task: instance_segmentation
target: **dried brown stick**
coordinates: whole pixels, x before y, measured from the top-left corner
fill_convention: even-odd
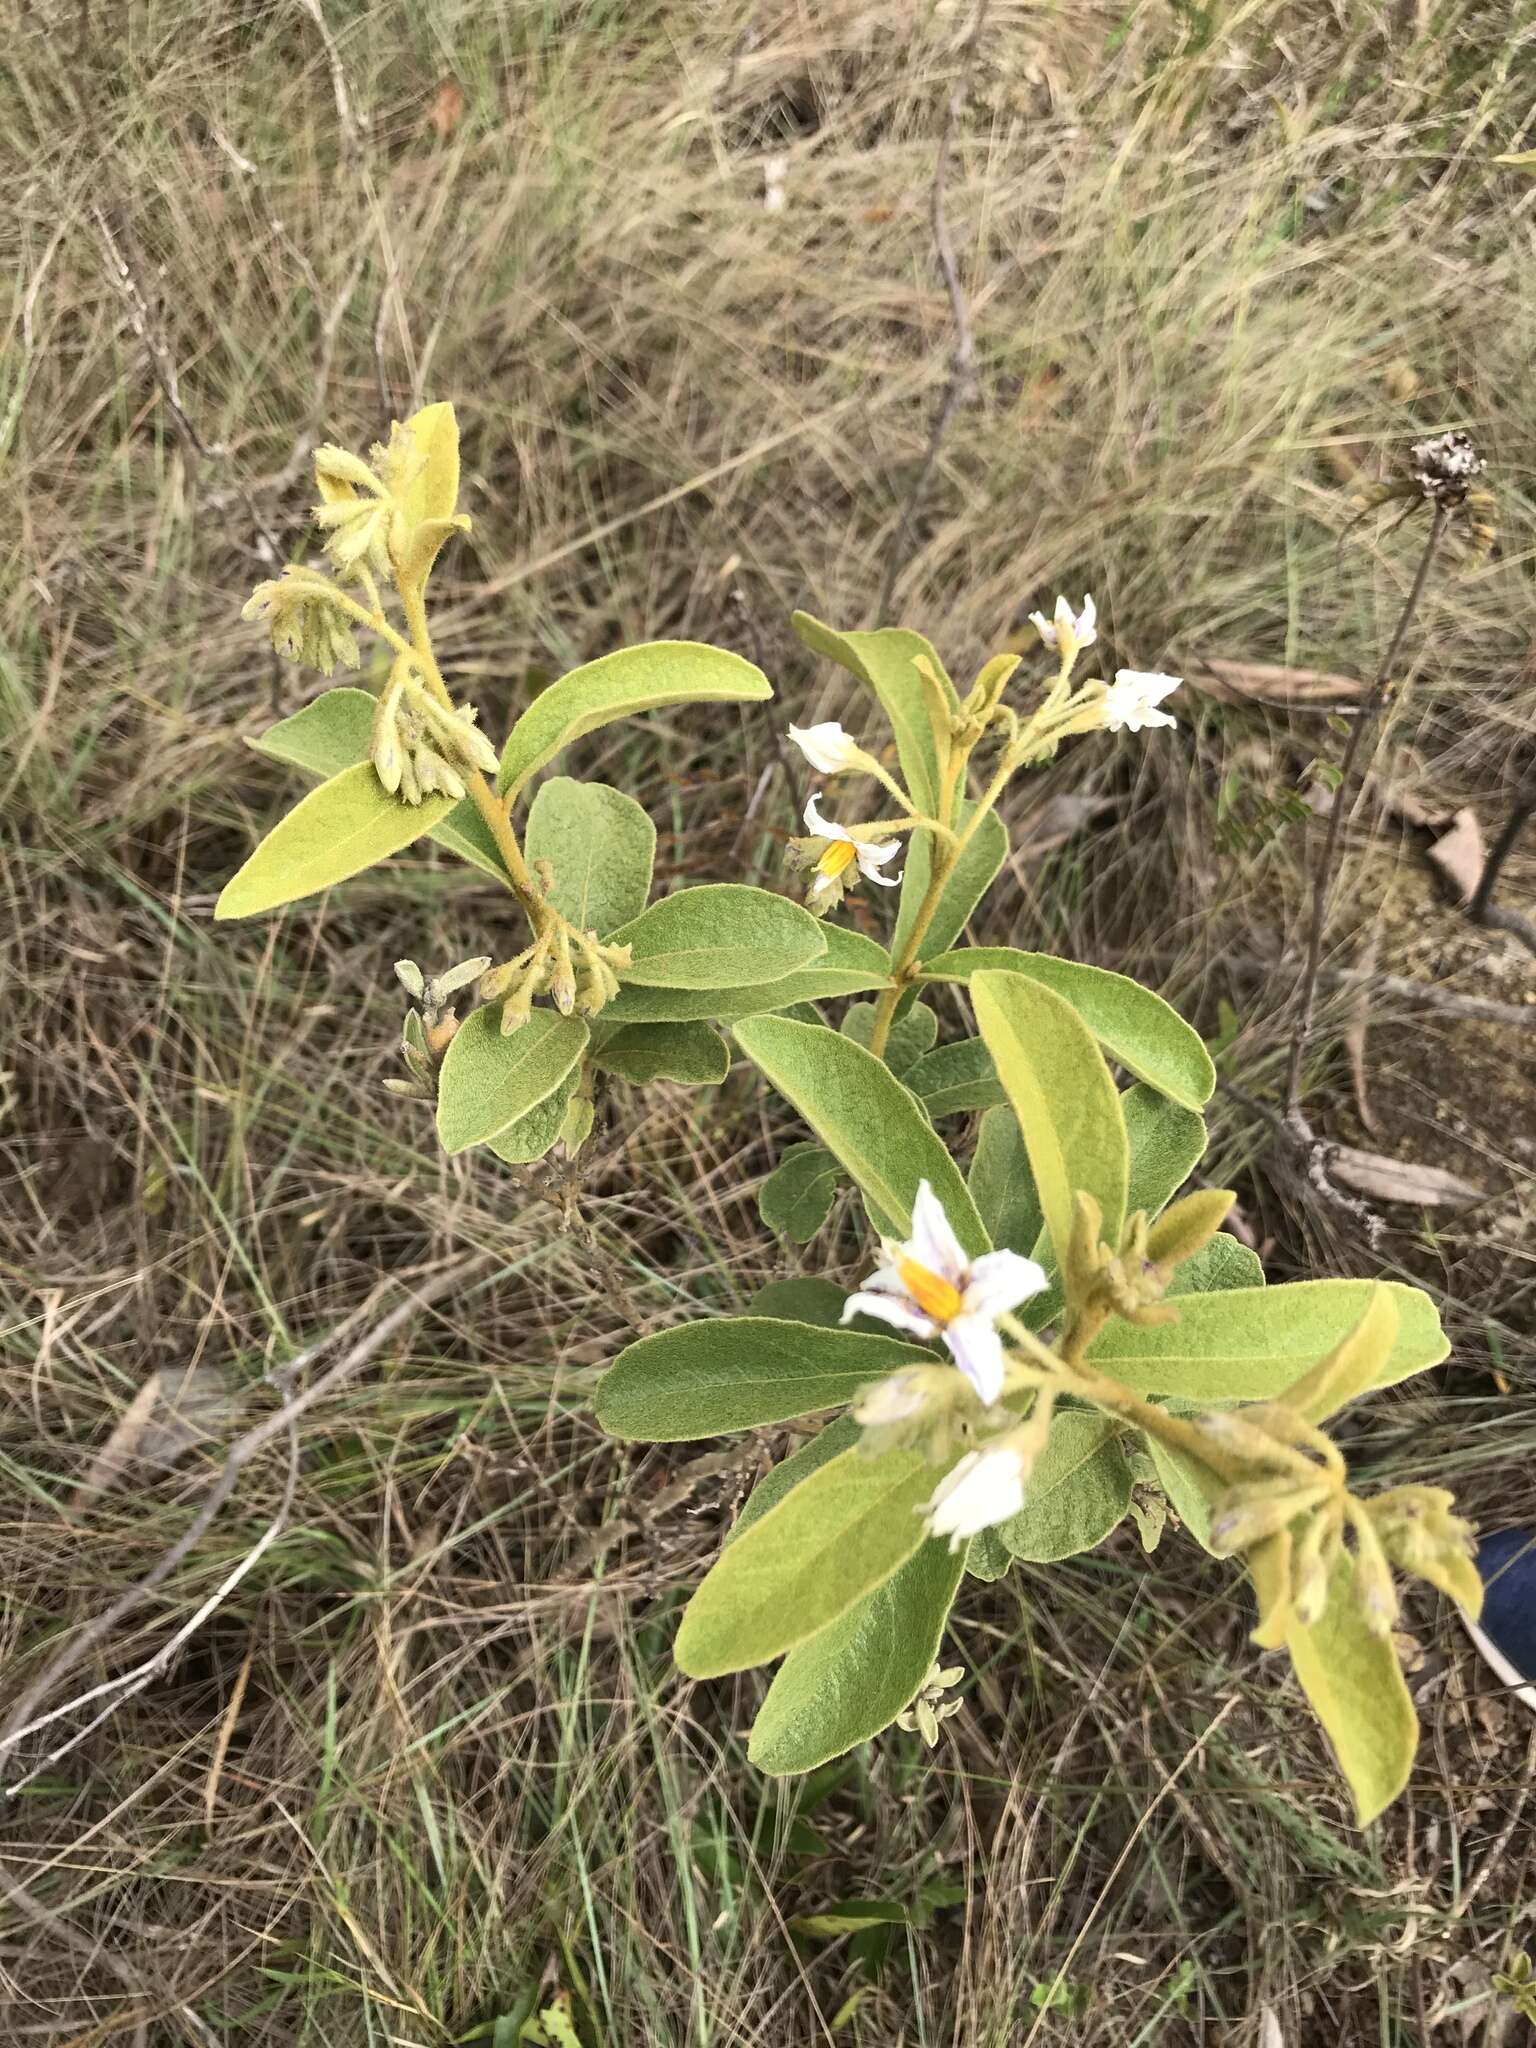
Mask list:
[[[936,260],[950,301],[955,337],[947,376],[915,481],[906,499],[876,613],[876,626],[885,623],[895,586],[917,549],[913,515],[921,505],[950,422],[973,377],[975,348],[968,301],[961,280],[948,221],[946,192],[954,135],[962,113],[988,11],[989,0],[979,0],[946,107],[930,195],[930,224]]]
[[[1323,849],[1315,873],[1305,964],[1301,981],[1300,1015],[1291,1053],[1286,1092],[1287,1113],[1299,1137],[1311,1138],[1300,1109],[1305,1060],[1312,1033],[1324,935],[1346,799],[1365,734],[1373,729],[1400,651],[1421,599],[1450,512],[1446,503],[1436,501],[1419,563],[1390,641],[1357,718],[1351,728],[1340,767],[1340,779],[1329,814]]]
[[[13,1749],[20,1740],[87,1702],[132,1681],[134,1673],[112,1681],[34,1719],[36,1711],[60,1680],[148,1598],[193,1550],[232,1493],[245,1466],[278,1434],[294,1428],[301,1416],[372,1360],[413,1316],[455,1291],[489,1253],[481,1252],[439,1271],[357,1338],[325,1372],[298,1393],[290,1390],[313,1362],[367,1324],[387,1287],[381,1287],[327,1336],[266,1376],[284,1398],[283,1405],[254,1425],[229,1447],[221,1471],[185,1529],[144,1575],[63,1642],[14,1704],[0,1733],[0,1756]],[[269,1534],[260,1541],[263,1549],[276,1539]]]

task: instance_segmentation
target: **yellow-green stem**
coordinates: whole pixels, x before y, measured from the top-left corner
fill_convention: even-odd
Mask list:
[[[536,937],[548,924],[550,915],[537,885],[526,864],[507,808],[480,770],[467,767],[462,770],[466,789],[490,832],[506,868],[513,889],[528,916]],[[452,697],[438,667],[432,648],[421,588],[401,583],[399,588],[411,641],[410,649],[429,688],[446,708],[454,709]]]

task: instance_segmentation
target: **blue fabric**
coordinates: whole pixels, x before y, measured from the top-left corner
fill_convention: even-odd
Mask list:
[[[1481,1628],[1523,1677],[1536,1682],[1536,1529],[1510,1529],[1486,1537],[1479,1546],[1475,1560],[1486,1589]]]

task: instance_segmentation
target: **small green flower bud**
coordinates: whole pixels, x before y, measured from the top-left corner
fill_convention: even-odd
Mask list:
[[[1170,1205],[1150,1227],[1146,1235],[1144,1255],[1160,1272],[1166,1283],[1177,1266],[1203,1248],[1221,1228],[1237,1197],[1231,1190],[1199,1190]]]

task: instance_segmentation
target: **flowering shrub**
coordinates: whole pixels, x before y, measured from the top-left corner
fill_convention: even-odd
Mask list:
[[[814,1133],[786,1151],[761,1190],[764,1221],[801,1243],[815,1239],[842,1183],[854,1187],[880,1243],[879,1263],[854,1293],[815,1278],[775,1283],[746,1314],[666,1330],[631,1343],[602,1382],[597,1414],[614,1436],[667,1442],[833,1415],[761,1483],[684,1615],[675,1650],[682,1670],[703,1679],[779,1659],[749,1750],[766,1771],[803,1772],[898,1721],[932,1739],[955,1705],[936,1655],[960,1582],[1093,1547],[1135,1506],[1150,1548],[1168,1509],[1213,1553],[1243,1558],[1257,1595],[1259,1645],[1288,1651],[1367,1820],[1403,1787],[1417,1740],[1394,1645],[1395,1571],[1416,1574],[1477,1611],[1469,1529],[1442,1490],[1408,1485],[1361,1499],[1323,1425],[1352,1399],[1436,1364],[1447,1352],[1433,1304],[1416,1288],[1365,1279],[1266,1286],[1257,1258],[1222,1229],[1233,1195],[1180,1192],[1202,1156],[1213,1067],[1200,1038],[1160,998],[1120,975],[1039,954],[958,944],[1008,851],[997,803],[1014,776],[1073,737],[1173,726],[1174,677],[1120,670],[1112,683],[1076,677],[1097,630],[1092,597],[1034,618],[1055,673],[1016,689],[1019,655],[995,657],[962,696],[925,639],[902,628],[840,634],[801,614],[801,639],[857,677],[894,736],[899,776],[837,723],[788,730],[812,770],[879,786],[887,814],[831,821],[812,793],[791,859],[804,876],[804,904],[727,880],[650,902],[654,826],[630,796],[603,784],[540,775],[570,742],[612,720],[688,701],[766,702],[773,692],[760,670],[729,652],[678,641],[628,648],[576,669],[535,699],[497,750],[451,693],[432,654],[425,591],[439,549],[460,529],[455,415],[436,404],[399,427],[368,463],[333,447],[318,452],[319,519],[335,575],[293,567],[250,599],[280,651],[325,672],[359,666],[359,626],[389,651],[382,689],[331,688],[257,743],[319,783],[259,845],[220,896],[219,917],[252,916],[341,882],[428,835],[512,892],[528,918],[528,945],[429,975],[407,960],[402,1093],[431,1102],[446,1151],[484,1145],[511,1162],[580,1148],[591,1128],[596,1077],[717,1083],[731,1062],[721,1027]],[[900,889],[888,947],[826,920],[864,883]],[[939,1043],[940,1015],[924,998],[948,987],[967,996],[977,1033]],[[957,1118],[978,1119],[968,1148],[939,1134]]]

